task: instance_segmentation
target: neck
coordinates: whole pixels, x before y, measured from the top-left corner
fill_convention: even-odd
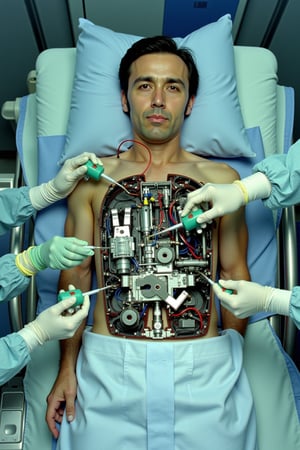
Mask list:
[[[148,160],[149,158],[149,154],[151,153],[152,164],[159,165],[165,165],[169,163],[174,163],[182,161],[184,156],[185,152],[180,146],[178,140],[169,142],[156,144],[144,142],[138,139],[136,139],[132,148],[131,149],[132,157],[136,162]]]

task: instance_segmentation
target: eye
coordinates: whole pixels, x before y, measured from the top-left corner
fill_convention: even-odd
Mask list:
[[[142,90],[149,90],[151,87],[149,83],[143,83],[139,85],[139,89]]]
[[[178,85],[172,84],[168,86],[168,90],[172,92],[179,92],[180,90]]]

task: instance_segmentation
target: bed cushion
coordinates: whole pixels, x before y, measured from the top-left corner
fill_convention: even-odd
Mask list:
[[[129,117],[122,111],[118,73],[120,60],[128,48],[141,37],[115,32],[84,19],[79,19],[80,34],[78,38],[74,81],[66,143],[62,161],[83,151],[89,151],[108,156],[114,154],[121,141],[132,138]],[[245,131],[236,86],[234,56],[231,31],[232,23],[229,15],[225,15],[218,20],[195,31],[183,38],[175,38],[179,46],[191,49],[200,73],[200,86],[192,114],[185,121],[182,134],[182,146],[188,150],[204,156],[220,156],[225,157],[254,156]]]

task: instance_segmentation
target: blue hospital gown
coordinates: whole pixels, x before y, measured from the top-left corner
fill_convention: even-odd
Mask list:
[[[0,192],[0,209],[1,213],[0,234],[4,234],[11,228],[19,225],[23,223],[34,214],[35,210],[30,202],[29,193],[29,187],[23,187],[18,189],[7,189]],[[0,385],[6,382],[21,370],[30,360],[30,353],[25,341],[18,333],[13,333],[0,339],[0,358],[1,362],[0,369]],[[21,274],[15,264],[15,255],[11,254],[7,254],[0,258],[0,301],[5,301],[10,299],[24,291],[29,284],[30,278]]]
[[[263,203],[270,209],[274,209],[291,206],[300,203],[300,139],[296,143],[291,146],[287,154],[276,155],[272,155],[266,158],[254,166],[254,171],[264,173],[272,184],[272,190],[270,195],[267,199],[263,199]],[[294,321],[297,327],[300,329],[300,287],[294,287],[292,290],[290,309],[290,316]]]

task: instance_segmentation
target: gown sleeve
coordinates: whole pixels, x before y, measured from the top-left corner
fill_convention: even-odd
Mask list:
[[[0,301],[7,301],[25,291],[28,286],[30,281],[30,277],[26,277],[20,272],[15,263],[15,254],[6,254],[0,258]]]
[[[266,158],[254,166],[253,171],[256,172],[261,172],[265,174],[271,183],[272,189],[270,196],[266,199],[263,199],[264,205],[271,209],[276,209],[282,207],[286,207],[300,203],[300,140],[291,146],[287,154],[276,155],[272,155]]]
[[[292,290],[290,306],[290,316],[293,320],[295,323],[298,329],[300,329],[300,287],[296,285]]]
[[[6,382],[18,373],[30,360],[30,353],[26,343],[24,339],[17,333],[12,333],[0,339],[0,358],[1,362],[0,367],[0,386]]]
[[[0,224],[0,235],[4,234],[10,229],[23,223],[29,218],[36,212],[32,205],[30,200],[29,193],[30,188],[26,186],[19,188],[5,189],[0,192],[0,209],[1,213]]]

